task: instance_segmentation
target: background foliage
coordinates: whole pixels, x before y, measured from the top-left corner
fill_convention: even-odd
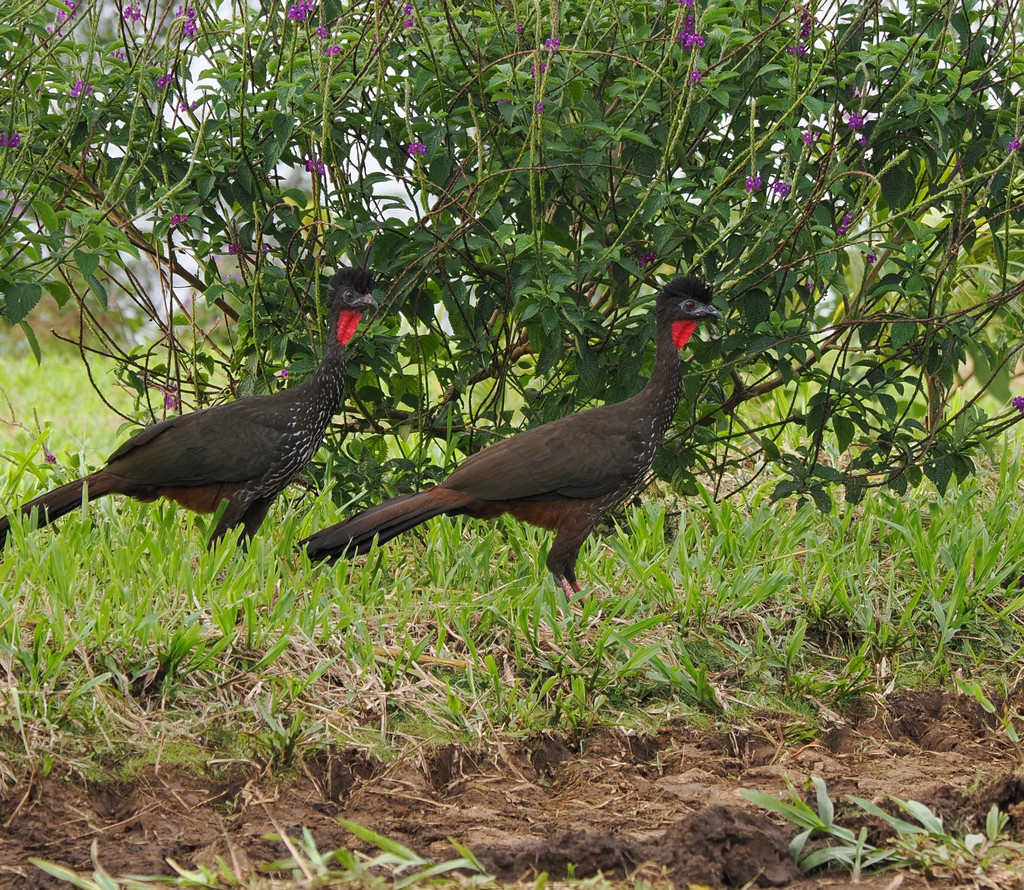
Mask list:
[[[1021,11],[1019,0],[787,5],[744,2],[384,2],[84,3],[6,3],[0,24],[0,313],[34,342],[30,321],[44,293],[80,315],[92,348],[116,356],[147,417],[265,388],[302,379],[317,359],[316,311],[326,276],[342,258],[376,269],[386,312],[356,346],[351,395],[337,425],[332,460],[351,490],[406,487],[444,472],[441,464],[516,428],[634,393],[641,385],[652,323],[636,299],[678,271],[697,270],[715,282],[727,326],[694,349],[675,433],[656,470],[685,487],[695,467],[749,479],[773,463],[785,471],[775,495],[809,495],[824,509],[838,483],[854,501],[871,485],[903,490],[926,474],[940,486],[971,471],[973,449],[1019,416],[1012,409],[989,419],[976,402],[986,388],[1006,403],[1020,342],[1024,219]],[[801,448],[777,446],[786,426],[802,428]]]

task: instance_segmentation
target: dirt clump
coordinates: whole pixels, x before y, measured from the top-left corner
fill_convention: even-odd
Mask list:
[[[778,826],[762,815],[731,807],[715,805],[708,806],[681,820],[666,831],[660,846],[668,856],[669,872],[675,886],[685,887],[693,883],[714,886],[743,887],[747,886],[768,887],[784,886],[803,877],[801,871],[788,855],[788,845],[795,832]]]

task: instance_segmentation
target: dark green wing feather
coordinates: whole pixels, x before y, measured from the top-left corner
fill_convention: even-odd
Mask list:
[[[270,403],[279,393],[249,397],[202,411],[167,419],[142,430],[122,444],[109,458],[107,472],[132,483],[190,486],[241,481],[258,477],[267,471],[284,445],[287,433],[281,423],[275,423],[275,411]]]
[[[625,423],[621,405],[600,407],[523,432],[496,443],[469,458],[442,483],[443,487],[458,490],[485,500],[497,500],[531,498],[538,499],[559,497],[592,498],[614,491],[629,481],[623,473],[635,471],[635,462],[625,458],[642,447],[635,430]],[[614,413],[605,411],[605,407],[617,409]]]

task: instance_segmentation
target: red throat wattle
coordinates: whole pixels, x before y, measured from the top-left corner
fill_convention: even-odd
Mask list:
[[[692,320],[677,320],[672,323],[671,332],[674,344],[677,350],[682,348],[687,343],[697,326],[697,322]]]
[[[342,310],[339,315],[337,327],[337,338],[340,345],[344,346],[351,338],[354,335],[363,313],[352,310]]]

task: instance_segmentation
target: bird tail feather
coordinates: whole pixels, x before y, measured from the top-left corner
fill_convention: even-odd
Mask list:
[[[359,513],[347,520],[320,530],[302,541],[311,559],[336,559],[364,554],[370,550],[375,539],[381,545],[436,515],[457,515],[465,508],[468,496],[456,491],[436,487],[422,492],[397,497]]]
[[[95,473],[79,479],[75,480],[41,495],[21,506],[18,511],[24,518],[35,512],[38,516],[37,527],[43,527],[72,511],[82,503],[84,490],[88,485],[88,500],[95,500],[111,492],[108,477]],[[10,528],[10,516],[0,517],[0,551],[5,546]]]

